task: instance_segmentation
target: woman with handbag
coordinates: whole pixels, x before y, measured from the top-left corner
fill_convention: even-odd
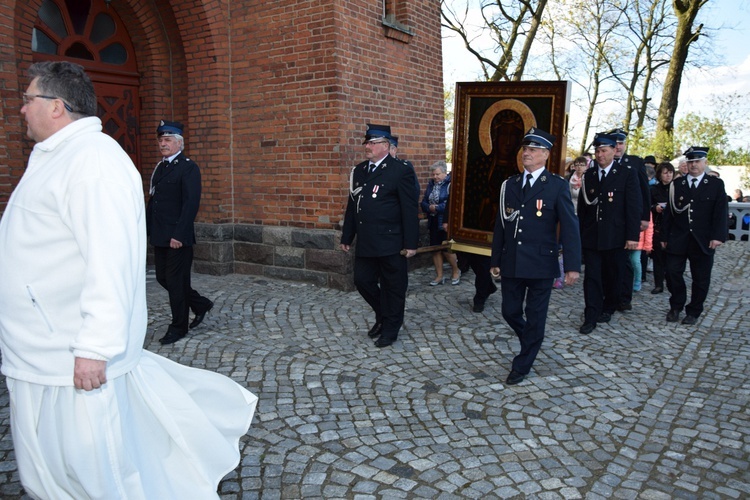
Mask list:
[[[444,215],[447,211],[451,178],[446,165],[445,161],[437,161],[431,167],[432,178],[428,183],[421,206],[428,218],[429,227],[430,245],[441,245],[447,238],[447,233],[444,227]],[[429,283],[431,287],[445,283],[443,275],[443,264],[445,259],[449,262],[452,268],[451,285],[459,285],[461,273],[458,267],[456,254],[447,251],[437,251],[432,254],[436,273],[435,279]]]

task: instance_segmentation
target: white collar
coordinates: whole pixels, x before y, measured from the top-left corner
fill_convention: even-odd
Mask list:
[[[692,180],[695,179],[697,180],[696,185],[700,183],[704,177],[705,176],[705,172],[703,172],[700,176],[696,177],[693,177],[693,176],[689,174],[686,176],[688,181],[688,185],[692,187]]]
[[[601,170],[604,170],[606,175],[609,175],[610,170],[614,164],[614,161],[613,161],[605,168],[601,168],[601,167],[597,165],[597,176],[600,177],[601,175]]]
[[[530,181],[530,185],[533,186],[533,185],[540,176],[545,169],[546,168],[540,168],[532,172],[530,172],[524,169],[523,179],[523,183],[525,184],[527,177],[528,173],[532,175],[532,179]]]
[[[182,150],[179,151],[179,152],[169,157],[165,158],[162,159],[166,161],[169,163],[171,163],[181,152],[182,154]]]

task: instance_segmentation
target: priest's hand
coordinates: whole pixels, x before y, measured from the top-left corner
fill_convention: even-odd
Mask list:
[[[102,360],[95,360],[86,358],[76,357],[74,368],[74,384],[77,389],[81,389],[88,391],[101,387],[107,381],[106,376],[106,366],[107,362]]]

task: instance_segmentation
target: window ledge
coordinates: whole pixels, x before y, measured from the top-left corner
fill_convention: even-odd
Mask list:
[[[385,36],[408,44],[414,35],[414,31],[410,28],[392,19],[389,19],[390,16],[383,18],[382,23],[385,29]]]

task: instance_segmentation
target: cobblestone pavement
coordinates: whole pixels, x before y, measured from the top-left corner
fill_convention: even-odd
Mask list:
[[[519,343],[499,314],[499,293],[491,297],[483,314],[470,312],[474,276],[468,273],[458,286],[429,287],[431,268],[411,272],[405,325],[397,344],[377,350],[365,335],[372,318],[358,294],[257,277],[194,275],[194,286],[216,302],[205,323],[185,340],[166,347],[157,343],[168,322],[167,295],[151,278],[148,286],[150,319],[146,348],[182,363],[224,373],[260,396],[255,422],[241,442],[242,464],[220,484],[222,499],[369,498],[646,498],[750,498],[750,336],[750,245],[732,241],[718,250],[707,310],[694,327],[664,322],[669,294],[650,295],[651,283],[635,294],[633,311],[617,315],[587,337],[577,333],[583,313],[582,285],[554,291],[547,324],[547,338],[530,377],[519,386],[505,387],[504,381]],[[0,497],[23,498],[12,450],[7,391],[0,383]]]

